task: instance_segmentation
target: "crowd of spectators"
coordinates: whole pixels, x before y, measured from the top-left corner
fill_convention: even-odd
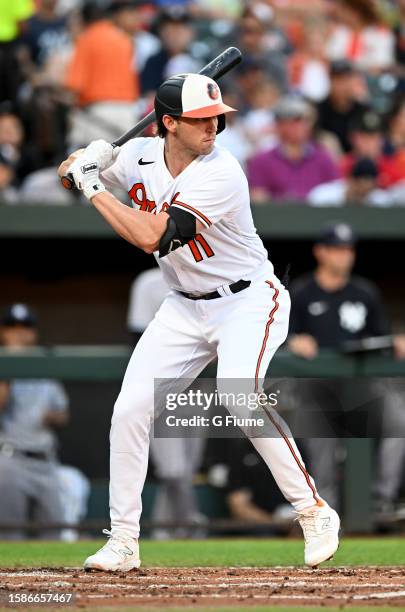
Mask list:
[[[405,198],[405,0],[237,0],[177,0],[12,0],[0,0],[0,198],[8,203],[31,202],[73,203],[76,199],[58,185],[55,168],[68,153],[96,138],[115,139],[151,110],[155,90],[162,81],[172,74],[197,70],[228,45],[236,45],[243,51],[243,64],[221,81],[225,100],[240,111],[228,119],[228,129],[218,137],[218,142],[230,149],[247,171],[254,201],[264,204],[271,201],[298,201],[316,205],[339,206],[348,202],[377,206],[403,205]]]

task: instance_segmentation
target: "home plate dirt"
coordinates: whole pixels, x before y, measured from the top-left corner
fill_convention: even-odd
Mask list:
[[[65,568],[17,570],[0,569],[0,601],[3,606],[10,600],[10,594],[23,593],[74,593],[74,604],[82,609],[94,606],[159,606],[166,608],[172,606],[223,606],[280,604],[295,606],[305,605],[386,606],[405,607],[405,570],[398,567],[371,567],[311,569],[287,567],[259,568],[246,567],[224,568],[201,568],[143,568],[126,574],[86,573],[79,569]]]

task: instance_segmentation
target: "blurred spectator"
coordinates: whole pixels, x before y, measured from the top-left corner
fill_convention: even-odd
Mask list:
[[[313,109],[308,103],[298,97],[288,96],[279,100],[274,110],[279,144],[274,148],[268,151],[260,153],[251,159],[248,165],[248,175],[251,191],[251,197],[254,202],[261,203],[274,199],[305,199],[312,188],[320,184],[334,180],[340,176],[338,168],[325,148],[312,140],[312,132],[315,118]]]
[[[36,80],[40,80],[40,75],[37,70],[44,66],[51,55],[69,44],[69,38],[67,20],[66,16],[59,16],[57,12],[57,0],[38,0],[36,13],[27,21],[26,30],[23,39],[24,51],[21,55],[26,74],[35,84]]]
[[[52,428],[64,427],[68,419],[68,400],[64,389],[58,381],[44,380],[18,380],[0,381],[0,523],[18,521],[23,523],[29,521],[30,501],[35,501],[34,516],[42,523],[59,523],[63,521],[63,511],[59,495],[56,465],[56,451],[57,441]],[[1,342],[11,354],[35,346],[38,340],[37,322],[34,314],[25,304],[14,304],[5,311],[1,319],[0,336]],[[22,539],[24,534],[18,529],[3,532],[2,537],[8,539]],[[52,537],[52,531],[46,530],[43,537]]]
[[[157,20],[155,28],[161,42],[162,48],[156,53],[148,58],[141,74],[142,93],[149,93],[154,92],[164,80],[175,74],[190,72],[198,72],[199,64],[190,53],[190,47],[195,35],[193,24],[189,12],[180,6],[174,6],[163,10]]]
[[[280,90],[284,92],[288,89],[287,73],[286,68],[286,54],[291,51],[291,47],[284,33],[275,26],[273,19],[274,14],[270,6],[263,3],[258,3],[246,8],[239,22],[236,33],[239,43],[238,45],[247,61],[255,62],[262,66],[268,78],[275,83]]]
[[[315,271],[291,283],[292,307],[292,316],[290,322],[290,333],[289,348],[296,354],[306,358],[312,358],[317,355],[319,348],[338,347],[346,340],[359,339],[370,336],[384,335],[387,331],[387,327],[378,290],[372,283],[363,279],[350,276],[356,258],[355,237],[351,228],[346,223],[335,223],[324,228],[313,248],[313,254],[317,263]]]
[[[379,115],[372,111],[366,111],[353,119],[349,126],[349,140],[351,144],[351,151],[342,160],[342,167],[344,175],[349,173],[353,165],[358,158],[366,157],[373,160],[377,163],[381,161],[383,144],[383,126],[382,121]]]
[[[131,127],[137,120],[134,104],[139,95],[138,81],[133,62],[133,36],[137,29],[138,15],[136,0],[116,0],[111,6],[108,18],[96,13],[77,39],[72,60],[67,71],[65,85],[74,94],[76,106],[71,117],[71,129],[68,140],[71,148],[76,149],[97,138],[103,138],[109,141],[113,140]]]
[[[289,503],[287,505],[265,463],[248,440],[244,439],[227,440],[232,453],[230,464],[226,499],[232,518],[245,524],[243,531],[244,535],[249,527],[258,524],[264,525],[268,524],[267,528],[263,527],[262,533],[282,534],[291,530],[296,514]],[[286,521],[284,527],[273,523],[282,520]]]
[[[72,527],[62,529],[60,538],[64,541],[76,541],[79,537],[79,532],[73,527],[86,517],[87,511],[87,506],[90,493],[90,483],[86,476],[76,467],[65,465],[56,465],[59,488],[59,493],[61,500],[63,511],[63,521]]]
[[[54,204],[70,204],[75,199],[71,192],[67,191],[62,188],[54,167],[42,169],[38,169],[41,164],[41,159],[34,146],[24,140],[24,132],[22,123],[18,116],[12,112],[11,105],[4,103],[0,107],[0,193],[3,200],[9,204],[48,202]]]
[[[262,83],[269,80],[265,70],[263,66],[260,62],[246,58],[235,71],[234,79],[231,83],[231,87],[234,87],[235,92],[238,96],[239,100],[237,106],[240,115],[244,115],[253,108],[255,95],[260,89]],[[272,112],[270,108],[268,112]]]
[[[0,154],[0,201],[8,203],[14,202],[18,200],[18,195],[17,191],[13,185],[14,180],[15,176],[14,170],[12,166],[9,161]]]
[[[337,0],[337,23],[333,28],[328,38],[327,47],[327,55],[332,60],[348,59],[352,61],[357,67],[367,71],[371,74],[376,74],[391,67],[394,62],[394,37],[391,31],[382,23],[375,0]]]
[[[1,17],[0,22],[0,102],[7,100],[16,101],[18,87],[19,87],[21,80],[17,58],[17,49],[19,37],[24,30],[26,24],[26,20],[31,17],[34,11],[34,5],[33,0],[0,0],[0,13]]]
[[[360,158],[353,164],[347,177],[342,179],[320,185],[311,190],[308,196],[308,202],[314,206],[342,206],[346,204],[384,206],[388,206],[392,203],[389,192],[378,188],[378,169],[376,164],[372,159],[364,158]]]
[[[57,15],[57,0],[39,0],[36,13],[27,21],[25,34],[22,38],[18,54],[20,62],[21,70],[26,80],[19,90],[19,103],[22,108],[27,131],[27,136],[36,148],[42,165],[50,165],[55,164],[65,152],[65,132],[66,112],[61,84],[61,77],[71,50],[71,42],[70,21],[68,17]]]
[[[313,249],[313,253],[317,263],[315,271],[295,280],[291,285],[292,306],[290,324],[289,349],[298,356],[308,359],[314,358],[321,347],[341,350],[345,341],[377,336],[384,336],[388,329],[379,292],[375,285],[368,280],[351,275],[356,258],[355,237],[351,228],[344,223],[330,224],[323,229]],[[337,458],[340,441],[336,437],[306,439],[306,445],[320,494],[329,503],[338,507]],[[375,487],[378,502],[393,503],[397,498],[401,482],[402,466],[405,455],[405,438],[386,438],[380,444],[378,476]],[[388,388],[386,390],[383,417],[389,426],[397,422],[396,432],[404,428],[405,414],[402,399]],[[309,403],[312,409],[318,408],[315,403],[316,394],[312,394],[307,398],[301,396],[300,401]],[[319,406],[321,410],[331,409],[331,406]]]
[[[395,56],[397,64],[399,64],[401,71],[401,76],[404,77],[405,59],[405,0],[396,0],[396,4],[398,8],[398,23],[394,29],[395,43]]]
[[[140,75],[149,57],[155,54],[160,50],[161,44],[159,38],[154,34],[150,30],[155,15],[155,11],[151,12],[151,4],[146,0],[139,0],[138,7],[138,17],[134,34],[134,50],[135,54],[134,61],[138,74]]]
[[[28,204],[67,205],[76,204],[80,202],[87,204],[76,190],[67,190],[62,187],[60,180],[57,174],[57,167],[47,167],[33,172],[26,177],[21,186],[18,192],[18,197],[15,203]]]
[[[134,344],[137,343],[148,325],[155,315],[169,291],[169,287],[163,277],[159,268],[153,268],[138,275],[131,286],[127,318],[127,326],[132,335]]]
[[[252,153],[252,146],[248,138],[244,120],[240,112],[235,113],[229,113],[226,122],[226,130],[222,131],[217,137],[216,142],[220,145],[230,150],[242,166],[245,167],[246,161]],[[227,91],[224,87],[221,87],[224,103],[235,109],[240,101],[236,92]],[[271,114],[269,110],[269,115]]]
[[[387,185],[396,185],[405,180],[405,101],[402,96],[397,101],[388,117],[388,128],[385,137],[386,137],[383,149],[387,162],[384,168],[384,176]]]
[[[300,41],[300,45],[291,55],[288,60],[288,68],[290,87],[305,97],[314,102],[318,102],[324,99],[328,95],[330,85],[328,68],[325,56],[325,33],[320,23],[315,22],[311,27],[307,26],[302,28],[302,38]]]
[[[39,165],[38,156],[30,145],[24,141],[24,131],[22,123],[20,119],[13,111],[11,105],[4,103],[0,108],[0,155],[3,163],[7,163],[12,173],[12,177],[11,182],[14,187],[19,187],[26,176],[30,173],[37,169]]]
[[[367,109],[364,103],[364,93],[362,90],[362,78],[349,61],[343,60],[333,61],[330,66],[330,89],[328,97],[318,105],[318,127],[322,130],[335,134],[339,141],[343,151],[348,152],[351,148],[351,144],[349,140],[349,127],[353,120]]]
[[[166,438],[155,437],[152,430],[150,441],[150,451],[160,486],[154,504],[152,512],[152,520],[159,522],[188,522],[198,525],[204,522],[204,517],[198,512],[198,506],[193,486],[193,480],[201,463],[205,440],[201,437],[194,438],[186,436],[182,437]],[[169,289],[159,268],[155,268],[141,273],[132,284],[128,312],[128,326],[136,342],[140,340],[143,332],[155,316],[168,293]],[[157,539],[166,539],[170,537],[170,532],[163,529],[155,529],[152,536]],[[175,537],[185,537],[190,534],[182,528],[173,533]]]
[[[386,140],[384,146],[384,150],[386,154],[390,155],[396,152],[405,151],[405,98],[401,96],[394,105],[388,117],[388,127],[386,135]]]
[[[273,109],[280,96],[280,92],[273,82],[264,78],[259,86],[250,92],[249,98],[250,108],[243,117],[243,121],[245,132],[251,147],[252,153],[258,152],[272,147],[277,144],[277,137],[276,133]]]
[[[384,127],[381,117],[376,113],[372,111],[368,111],[359,115],[352,122],[349,127],[349,139],[352,145],[351,152],[342,158],[342,173],[347,176],[350,172],[357,159],[366,157],[372,160],[376,163],[378,170],[378,185],[383,188],[389,187],[405,178],[405,157],[393,150],[390,155],[384,155]]]

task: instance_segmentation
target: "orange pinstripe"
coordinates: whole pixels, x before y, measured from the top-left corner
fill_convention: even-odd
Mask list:
[[[322,505],[321,501],[317,495],[317,491],[311,482],[310,477],[304,466],[301,463],[287,435],[283,431],[279,424],[275,421],[271,414],[265,406],[263,406],[266,415],[282,437],[286,443],[298,466],[305,478],[307,483],[311,490],[313,498],[318,505]],[[279,295],[279,290],[275,287],[271,281],[266,281],[270,288],[274,290],[273,300],[274,306],[271,311],[267,322],[263,341],[257,364],[255,376],[255,388],[256,394],[259,390],[259,374],[261,363],[265,350],[269,334],[270,327],[274,320],[274,316],[279,306],[277,299]]]

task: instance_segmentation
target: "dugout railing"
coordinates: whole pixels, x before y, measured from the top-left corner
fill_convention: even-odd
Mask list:
[[[405,207],[375,208],[356,204],[331,208],[317,208],[309,206],[305,203],[293,203],[284,202],[277,204],[252,206],[255,223],[261,236],[266,239],[313,239],[325,223],[332,219],[346,222],[351,225],[360,239],[396,240],[405,238]],[[22,204],[4,205],[0,204],[0,238],[118,238],[111,228],[96,210],[88,205],[79,203],[75,205],[26,205]]]
[[[56,346],[51,348],[36,348],[17,354],[11,354],[4,349],[0,349],[0,378],[6,379],[25,378],[55,378],[67,381],[77,381],[100,382],[121,380],[131,351],[130,347],[122,346]],[[405,361],[400,361],[390,357],[378,355],[356,356],[338,354],[331,351],[323,351],[317,358],[310,360],[301,359],[281,350],[271,362],[271,378],[291,377],[305,378],[405,377]],[[373,451],[374,441],[369,438],[346,438],[344,442],[346,453],[343,488],[345,502],[344,513],[344,522],[346,530],[353,533],[372,532],[374,518],[372,507],[371,485],[373,470]],[[205,372],[205,376],[215,376],[215,366]]]

